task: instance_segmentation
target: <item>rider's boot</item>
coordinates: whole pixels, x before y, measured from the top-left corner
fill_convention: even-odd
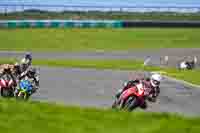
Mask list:
[[[147,102],[145,101],[140,107],[143,109],[147,109]]]
[[[33,87],[31,93],[31,94],[36,93],[36,91],[40,88],[36,87]]]

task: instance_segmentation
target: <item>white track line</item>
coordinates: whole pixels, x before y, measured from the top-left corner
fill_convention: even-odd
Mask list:
[[[164,75],[165,74],[167,73],[163,71],[153,71],[155,72],[150,72],[151,74],[155,73],[159,73],[163,75],[164,78],[166,78],[176,82],[179,83],[187,85],[191,87],[200,88],[200,85],[197,85],[186,81],[174,78],[173,77]]]

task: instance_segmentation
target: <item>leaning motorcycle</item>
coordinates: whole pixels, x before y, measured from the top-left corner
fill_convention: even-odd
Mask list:
[[[137,108],[138,107],[145,108],[146,104],[146,100],[148,97],[150,93],[150,90],[149,89],[145,89],[145,86],[141,83],[140,83],[124,91],[119,98],[116,98],[112,106],[112,108],[118,109],[122,110],[131,111]]]
[[[18,89],[17,87],[18,91],[15,95],[17,99],[26,100],[28,100],[31,94],[32,88],[33,87],[30,81],[28,80],[21,80],[19,84],[19,85]]]
[[[8,76],[10,75],[4,75],[0,80],[0,92],[2,97],[13,97],[14,96],[14,92],[13,94],[14,90],[14,82],[11,77]]]

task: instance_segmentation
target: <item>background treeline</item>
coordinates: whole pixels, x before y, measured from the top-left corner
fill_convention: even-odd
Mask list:
[[[82,20],[86,19],[105,20],[103,19],[110,20],[191,20],[195,21],[196,20],[200,20],[200,12],[194,13],[185,13],[165,12],[146,12],[142,13],[136,12],[109,12],[91,11],[87,12],[71,11],[57,12],[53,12],[34,10],[25,10],[27,11],[20,12],[4,13],[0,13],[0,19],[2,20],[21,19],[71,19]]]

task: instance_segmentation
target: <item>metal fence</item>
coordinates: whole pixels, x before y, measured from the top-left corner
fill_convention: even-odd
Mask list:
[[[152,11],[161,12],[190,12],[188,13],[195,12],[200,12],[200,6],[162,6],[164,7],[158,6],[100,6],[102,5],[96,6],[77,5],[51,5],[45,4],[47,5],[41,4],[0,4],[0,12],[2,13],[17,12],[27,10],[33,10],[52,11],[58,12],[67,11],[105,11],[103,12],[109,11],[128,12],[154,12]]]

